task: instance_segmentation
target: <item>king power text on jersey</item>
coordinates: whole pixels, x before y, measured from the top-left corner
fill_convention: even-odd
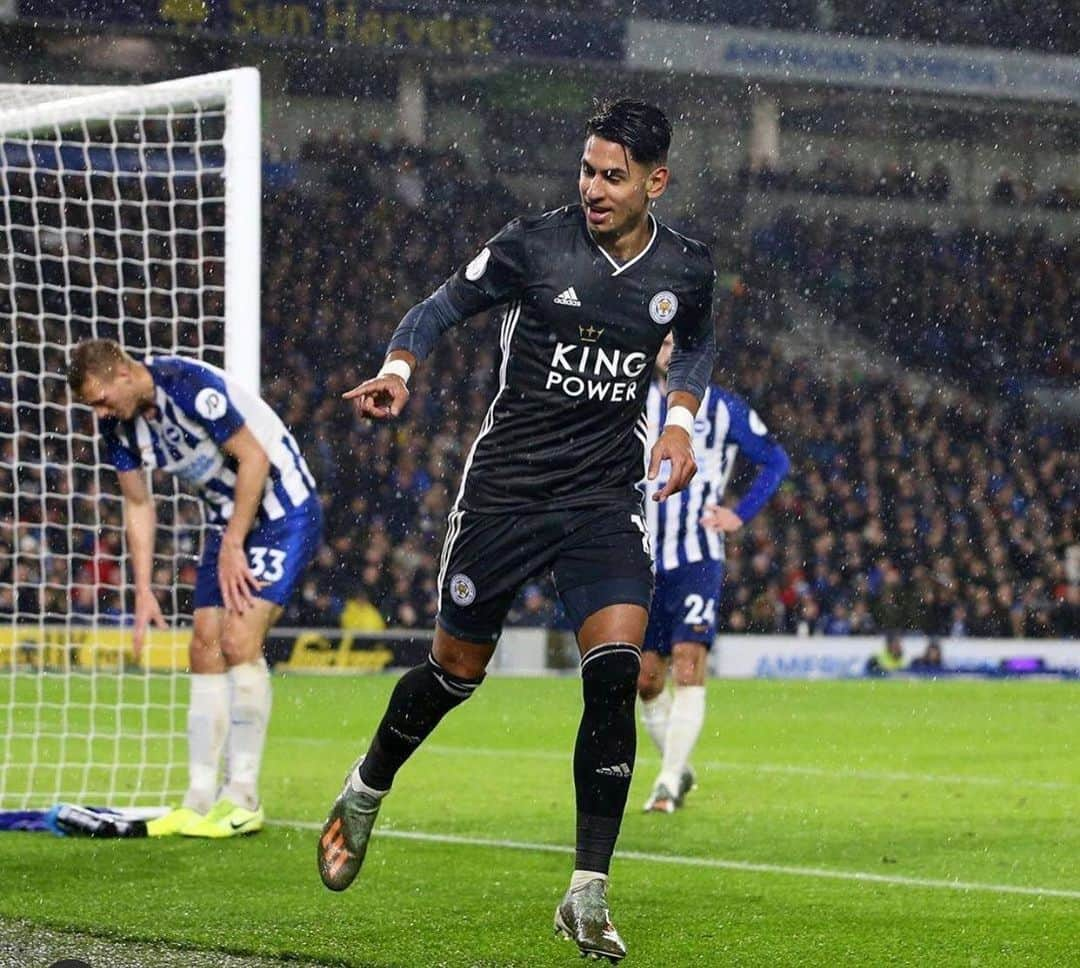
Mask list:
[[[637,382],[648,363],[647,355],[638,351],[626,352],[618,349],[606,350],[601,347],[560,342],[554,347],[545,389],[556,387],[569,396],[615,402],[623,402],[637,398]]]

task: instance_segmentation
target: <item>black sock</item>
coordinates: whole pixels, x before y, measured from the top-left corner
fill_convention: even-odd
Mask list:
[[[607,873],[624,812],[636,754],[635,698],[640,656],[638,649],[628,643],[609,643],[591,650],[583,659],[581,668],[584,708],[575,748],[574,767],[577,808],[577,830],[576,869]]]
[[[398,682],[360,769],[361,780],[376,791],[389,789],[398,770],[447,713],[470,696],[484,679],[483,674],[475,679],[464,679],[446,672],[429,653],[427,661],[407,672]]]

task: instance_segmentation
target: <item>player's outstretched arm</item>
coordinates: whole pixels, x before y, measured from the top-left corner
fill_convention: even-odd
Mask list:
[[[684,391],[675,391],[668,395],[668,416],[664,428],[652,449],[647,477],[650,481],[656,479],[663,461],[670,461],[671,466],[668,480],[662,489],[652,496],[654,501],[661,502],[686,487],[698,471],[692,445],[693,422],[701,401],[692,394]]]
[[[249,565],[244,543],[253,525],[264,494],[269,472],[269,460],[262,446],[248,427],[242,426],[226,440],[222,446],[224,451],[237,460],[236,479],[233,511],[223,535],[218,561],[218,575],[219,585],[226,608],[242,615],[255,604],[255,595],[266,583],[258,580]]]
[[[118,480],[123,498],[124,516],[135,589],[135,610],[133,632],[133,648],[135,659],[139,661],[144,647],[146,629],[151,624],[159,628],[167,628],[166,623],[151,585],[154,543],[156,528],[156,511],[144,470],[118,471]]]
[[[343,395],[344,399],[353,400],[358,417],[376,419],[387,419],[401,415],[410,395],[406,382],[417,363],[416,357],[406,350],[394,350],[388,356],[377,376],[362,383]]]
[[[362,418],[389,419],[401,414],[409,398],[408,379],[418,363],[426,358],[443,334],[469,317],[520,296],[527,274],[528,262],[521,220],[514,220],[493,237],[469,263],[463,266],[431,295],[412,307],[399,322],[390,341],[384,365],[377,375],[345,393],[343,397],[354,402],[357,414]]]

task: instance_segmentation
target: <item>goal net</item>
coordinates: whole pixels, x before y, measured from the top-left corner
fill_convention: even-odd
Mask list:
[[[121,503],[114,473],[104,460],[91,409],[70,403],[64,375],[70,348],[85,338],[115,338],[135,356],[166,353],[188,355],[222,366],[254,390],[258,390],[260,217],[259,78],[255,69],[241,69],[141,87],[0,86],[0,315],[5,321],[0,399],[0,809],[40,808],[63,802],[115,806],[153,806],[176,800],[186,786],[187,649],[194,572],[204,521],[199,503],[165,475],[151,475],[159,513],[153,583],[171,629],[152,632],[140,663],[132,655],[130,621],[133,600]]]

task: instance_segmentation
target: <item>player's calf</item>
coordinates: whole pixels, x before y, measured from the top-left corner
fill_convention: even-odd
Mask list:
[[[574,770],[577,813],[577,831],[576,870],[606,874],[618,835],[632,776],[636,753],[636,731],[634,713],[639,657],[638,649],[629,643],[613,642],[591,649],[582,660],[581,670],[584,705],[574,753]]]
[[[429,654],[426,662],[408,671],[396,685],[367,755],[363,759],[363,779],[372,789],[389,790],[396,773],[447,713],[472,695],[484,679],[483,675],[471,679],[454,675],[442,667],[433,655]]]

